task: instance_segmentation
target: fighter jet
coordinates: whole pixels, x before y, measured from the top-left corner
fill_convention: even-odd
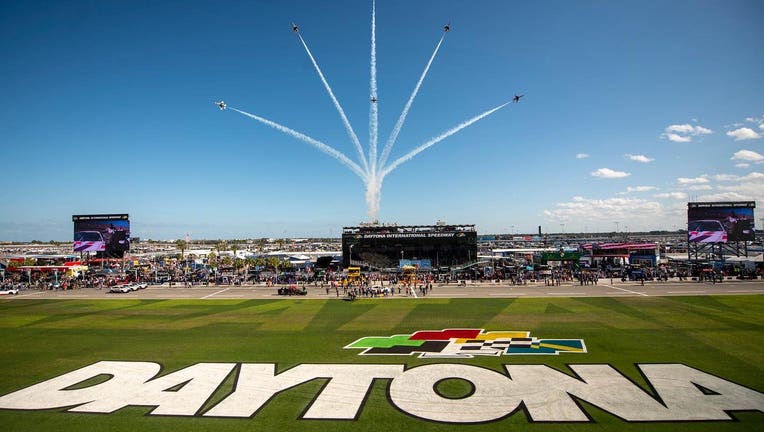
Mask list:
[[[293,21],[292,23],[292,28],[293,32],[298,33],[299,31],[299,26],[297,26]]]
[[[449,32],[450,30],[450,22],[447,23],[447,24],[443,26],[444,33],[445,32]]]
[[[375,97],[373,97],[369,100],[373,103],[376,103],[377,102],[377,98]]]
[[[221,110],[225,110],[227,107],[226,103],[224,101],[220,101],[218,102],[214,102],[220,109]]]
[[[518,94],[514,95],[513,100],[512,98],[513,103],[518,103],[523,96],[524,98],[524,95],[516,95]]]

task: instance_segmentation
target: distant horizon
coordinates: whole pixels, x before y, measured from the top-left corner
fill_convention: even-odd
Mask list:
[[[601,235],[610,235],[614,236],[625,235],[641,235],[681,234],[687,232],[685,228],[676,230],[628,231],[576,232],[542,232],[541,238],[546,236]],[[235,242],[262,241],[277,242],[281,240],[341,240],[341,234],[337,237],[307,237],[303,236],[287,237],[260,237],[238,238],[193,238],[189,239],[189,243],[216,242],[237,241]],[[39,244],[43,245],[52,242],[59,244],[63,244],[72,243],[72,240],[43,240],[36,239],[28,241],[0,240],[0,245],[5,244]],[[486,236],[533,237],[538,237],[538,232],[532,233],[480,233],[478,230],[478,238]],[[131,236],[131,238],[139,238],[141,242],[175,242],[179,240],[186,240],[183,238],[167,238],[163,239],[151,238],[146,238],[139,236]]]

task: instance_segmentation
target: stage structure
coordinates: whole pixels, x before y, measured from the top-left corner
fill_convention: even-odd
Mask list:
[[[433,270],[446,267],[459,266],[472,262],[477,259],[477,236],[475,225],[448,225],[439,221],[436,225],[401,226],[394,224],[367,223],[354,227],[343,227],[342,242],[343,266],[360,266],[378,270],[395,268],[399,269],[405,266],[415,266],[422,270]]]
[[[695,261],[706,259],[710,261],[723,261],[725,256],[748,256],[748,244],[755,240],[754,210],[756,205],[754,201],[745,201],[741,202],[688,202],[688,223],[687,227],[688,239],[688,260]]]

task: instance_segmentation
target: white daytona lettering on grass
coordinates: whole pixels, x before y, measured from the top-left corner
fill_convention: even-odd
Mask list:
[[[277,394],[314,379],[328,379],[302,418],[307,419],[357,419],[375,379],[392,380],[389,386],[389,397],[395,407],[412,416],[433,421],[452,423],[472,423],[499,420],[524,406],[530,421],[555,422],[585,422],[590,420],[575,400],[585,401],[627,421],[685,421],[730,420],[729,411],[764,411],[764,394],[681,364],[657,364],[637,365],[656,394],[646,392],[609,365],[569,365],[577,378],[543,365],[504,365],[509,376],[493,370],[462,364],[431,364],[404,370],[405,365],[303,364],[276,375],[276,364],[241,364],[234,391],[203,415],[209,417],[251,417]],[[102,361],[1,397],[0,409],[33,410],[71,407],[70,412],[110,413],[127,406],[154,406],[153,415],[194,416],[217,390],[236,365],[232,363],[200,363],[157,378],[161,368],[157,363]],[[448,398],[438,393],[438,382],[453,378],[470,381],[473,391],[460,397]],[[86,386],[86,381],[107,375],[107,380]]]
[[[94,364],[13,393],[0,398],[0,408],[31,410],[57,408],[79,405],[69,410],[76,412],[109,413],[130,405],[157,406],[151,413],[158,415],[194,415],[230,372],[236,364],[230,363],[200,363],[162,377],[149,381],[161,371],[160,364],[148,362],[124,362],[102,361]],[[102,383],[80,389],[66,390],[68,388],[100,375],[111,375],[112,378]],[[175,391],[167,390],[183,385]]]
[[[506,376],[490,370],[467,365],[453,364],[436,364],[417,367],[406,371],[400,378],[393,380],[390,389],[390,396],[393,403],[405,412],[415,416],[434,421],[463,423],[482,422],[498,419],[509,414],[517,408],[522,401],[522,396],[508,391],[511,386]],[[438,382],[450,378],[458,378],[469,381],[474,385],[474,391],[471,395],[458,399],[445,398],[435,391],[435,387]]]
[[[328,364],[324,365],[308,364],[300,365],[279,374],[275,375],[275,364],[242,364],[235,392],[205,413],[205,416],[238,417],[248,417],[253,415],[269,400],[278,393],[300,384],[319,378],[328,378],[329,382],[319,394],[303,417],[309,419],[351,419],[355,418],[374,379],[388,379],[398,377],[403,372],[403,365],[358,365]]]

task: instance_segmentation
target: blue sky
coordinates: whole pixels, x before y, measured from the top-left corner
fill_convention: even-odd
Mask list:
[[[673,229],[685,226],[687,200],[764,200],[764,3],[760,1],[427,1],[379,0],[376,5],[376,47],[380,152],[443,33],[442,26],[450,20],[452,29],[446,36],[415,99],[391,153],[391,161],[465,121],[510,100],[516,92],[527,96],[439,142],[390,172],[382,184],[378,220],[389,223],[430,225],[436,221],[476,225],[480,233],[558,232],[627,230]],[[0,240],[71,240],[71,214],[130,213],[133,236],[157,239],[192,238],[339,237],[342,227],[368,220],[365,182],[341,163],[306,143],[232,110],[220,111],[212,103],[223,98],[232,107],[279,123],[327,144],[358,163],[358,157],[342,121],[290,23],[294,20],[365,150],[369,151],[371,1],[74,1],[0,1],[0,93],[0,133],[4,186],[0,191]]]

